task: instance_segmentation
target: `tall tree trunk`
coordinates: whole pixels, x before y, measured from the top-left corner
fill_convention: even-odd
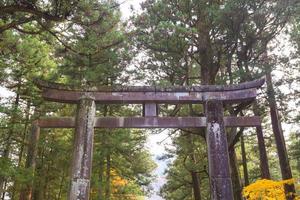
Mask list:
[[[234,146],[231,148],[229,148],[229,154],[230,168],[233,187],[233,190],[234,200],[242,200],[241,193],[242,189],[240,180],[238,168],[237,164],[237,160],[236,155],[235,148]]]
[[[243,168],[244,182],[244,186],[248,186],[249,184],[249,178],[248,173],[247,160],[245,146],[244,138],[244,134],[242,134],[241,137],[241,146],[242,162]]]
[[[104,198],[104,191],[102,187],[103,186],[102,182],[103,184],[104,168],[104,156],[102,160],[101,158],[99,161],[99,172],[98,176],[99,180],[98,197],[98,200],[103,200]],[[102,130],[104,131],[104,133],[101,133],[100,136],[101,137],[100,140],[101,144],[105,144],[106,142],[106,138],[107,134],[105,132],[106,130]],[[108,107],[109,106],[105,105],[104,106],[103,116],[106,117],[108,112]],[[110,111],[111,113],[111,108]]]
[[[54,164],[53,163],[51,160],[50,163],[47,163],[47,169],[45,174],[43,174],[45,178],[45,181],[43,187],[43,198],[44,200],[48,200],[49,198],[49,194],[48,190],[50,179],[49,175],[50,171],[50,166]],[[50,149],[50,153],[48,154],[51,154],[52,150],[53,149]]]
[[[201,200],[201,196],[200,179],[199,175],[193,168],[191,172],[193,190],[194,198],[194,200]],[[188,137],[188,139],[190,143],[191,144],[189,149],[191,157],[193,164],[196,164],[196,159],[195,155],[194,144],[193,135],[189,134]],[[189,73],[190,73],[188,61],[186,58],[186,84],[189,85],[190,85],[189,78]],[[189,108],[189,112],[191,116],[193,115],[192,110],[192,106],[190,103]]]
[[[270,109],[270,113],[271,117],[272,127],[276,143],[279,160],[282,177],[284,180],[292,178],[292,174],[290,166],[286,148],[283,132],[281,126],[281,124],[275,98],[275,93],[272,81],[271,73],[271,69],[267,67],[266,72],[266,76],[268,101]],[[293,184],[289,185],[285,184],[285,190],[286,194],[295,193],[295,188]],[[294,198],[293,194],[292,196],[287,196],[288,199],[292,199]]]
[[[261,178],[268,179],[270,179],[269,165],[268,163],[267,152],[266,150],[264,138],[261,125],[260,127],[259,125],[257,128],[256,126],[256,132],[258,144],[259,150],[260,162]],[[260,116],[260,110],[256,101],[254,101],[253,106],[253,111],[254,115],[259,116]]]
[[[37,172],[39,178],[38,179],[34,181],[34,185],[33,190],[32,200],[40,200],[44,198],[42,198],[43,192],[43,186],[45,182],[44,174],[47,172],[45,172],[46,154],[45,156],[46,152],[44,151],[46,151],[45,146],[41,146],[40,150],[39,148],[40,154],[39,158],[40,158],[39,166],[37,166],[36,170],[36,174]]]
[[[16,166],[20,167],[22,166],[23,156],[25,147],[27,143],[26,140],[26,136],[28,131],[29,121],[30,113],[31,103],[29,99],[27,102],[26,111],[25,122],[22,136],[20,149],[18,157],[18,165]],[[16,195],[16,191],[20,190],[19,189],[19,184],[16,180],[13,185],[12,193],[11,195],[11,199],[14,200]]]
[[[98,176],[99,180],[98,197],[98,200],[103,200],[104,198],[103,191],[103,187],[102,189],[103,183],[102,185],[103,181],[104,169],[104,164],[102,159],[99,163],[99,172]]]
[[[194,196],[194,200],[201,200],[201,196],[200,183],[199,175],[193,168],[190,172],[192,179],[193,192]],[[191,161],[192,159],[193,164],[196,164],[196,160],[195,156],[194,147],[193,137],[190,133],[189,135],[189,141],[190,145],[189,150],[191,152],[189,152],[191,156]]]
[[[193,171],[191,171],[191,173],[193,188],[194,200],[201,200],[200,182],[199,177],[197,172]]]
[[[27,103],[26,112],[25,121],[22,137],[22,142],[19,154],[18,162],[18,166],[20,167],[22,163],[24,151],[24,149],[26,145],[26,137],[28,129],[29,123],[30,123],[29,121],[30,115],[31,101],[28,100]]]
[[[60,200],[62,197],[61,198],[62,194],[62,191],[65,178],[65,171],[63,170],[60,183],[59,190],[56,200]]]
[[[36,161],[39,137],[40,135],[40,128],[37,123],[38,122],[33,122],[32,125],[32,129],[30,138],[28,148],[26,163],[25,168],[30,169],[31,175],[32,175],[32,179],[25,187],[20,193],[20,200],[30,200],[32,199],[33,185],[33,181],[35,173]]]

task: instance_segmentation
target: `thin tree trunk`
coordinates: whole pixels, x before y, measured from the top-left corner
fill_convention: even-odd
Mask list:
[[[270,109],[270,113],[271,117],[272,127],[276,143],[279,160],[282,177],[284,180],[291,179],[293,178],[290,166],[287,152],[283,133],[281,126],[281,124],[275,98],[275,92],[273,86],[271,74],[271,71],[268,67],[266,74],[267,89],[268,101]],[[285,184],[285,190],[286,194],[295,193],[295,187],[293,184],[289,185]],[[294,197],[293,195],[288,197],[288,194],[287,197],[289,199],[293,199]]]
[[[270,179],[269,165],[268,163],[267,152],[266,150],[264,138],[261,125],[260,127],[259,125],[257,128],[256,126],[256,132],[258,144],[259,150],[260,162],[261,178],[268,179]],[[253,111],[254,115],[259,116],[260,116],[260,110],[256,101],[254,101],[253,106]]]
[[[99,181],[98,196],[98,200],[103,200],[104,195],[103,194],[103,187],[102,189],[103,184],[102,186],[103,181],[103,177],[104,173],[103,174],[104,170],[104,164],[102,159],[99,163],[99,175],[98,173]]]
[[[98,197],[98,200],[103,200],[104,198],[104,191],[102,187],[103,186],[102,182],[103,184],[104,168],[104,158],[99,160],[99,172],[98,176],[99,180]],[[106,134],[105,132],[104,133],[103,135],[101,132],[101,139],[100,137],[101,141],[99,141],[103,144],[107,143],[106,142],[105,140],[107,135]],[[106,105],[104,105],[104,109],[103,116],[106,117],[108,112],[108,106]],[[107,130],[104,130],[102,131],[106,131]]]
[[[200,181],[198,173],[193,169],[192,169],[190,173],[191,173],[192,180],[193,192],[194,196],[194,200],[201,200],[201,194],[200,185]],[[193,137],[190,133],[189,136],[189,140],[190,146],[189,150],[191,155],[191,159],[194,164],[196,163],[195,153],[194,150],[194,146]]]
[[[49,199],[49,195],[48,190],[49,181],[50,177],[49,179],[50,166],[53,165],[53,162],[49,162],[51,163],[47,164],[47,169],[45,175],[44,173],[45,180],[43,188],[43,198],[44,200],[48,200]],[[48,154],[51,154],[52,150],[53,149],[50,149],[50,153]]]
[[[198,175],[198,173],[194,171],[191,171],[191,173],[193,188],[194,200],[201,200],[200,182]]]
[[[194,200],[201,200],[201,196],[200,179],[199,175],[194,169],[189,173],[191,173],[193,190],[194,198]],[[191,144],[189,149],[191,156],[191,157],[193,164],[196,164],[196,160],[194,146],[193,135],[189,134],[188,138],[190,143]],[[190,85],[189,78],[189,66],[187,58],[186,61],[186,84],[189,85]],[[192,106],[190,103],[189,108],[189,112],[191,116],[192,114]]]
[[[260,162],[261,178],[265,179],[269,179],[271,178],[270,175],[268,161],[266,149],[263,135],[262,128],[263,127],[260,126],[256,127],[256,130],[258,145],[259,148]]]
[[[19,154],[18,165],[20,167],[22,163],[24,148],[26,144],[26,137],[28,129],[30,113],[31,103],[30,101],[27,101],[26,114],[24,127],[22,137],[22,142]]]
[[[31,102],[28,99],[27,104],[26,111],[25,122],[22,137],[20,149],[18,157],[18,165],[16,166],[21,167],[22,165],[24,151],[24,149],[26,145],[26,137],[28,129],[30,113]],[[16,191],[20,190],[19,189],[19,183],[16,181],[15,180],[13,187],[11,197],[12,200],[14,200],[16,195]]]
[[[235,148],[233,145],[233,147],[229,149],[229,157],[232,181],[233,186],[233,190],[234,200],[240,200],[242,199],[241,194],[242,188],[241,186],[239,174],[237,164],[237,160],[236,155]]]
[[[32,200],[40,200],[42,199],[43,189],[42,190],[45,181],[44,180],[45,168],[44,170],[45,164],[45,151],[46,151],[44,146],[43,146],[38,150],[41,152],[40,155],[40,160],[39,165],[40,163],[40,168],[36,168],[36,173],[39,173],[39,179],[35,180],[34,182],[33,193]]]
[[[33,188],[33,180],[35,173],[36,161],[37,153],[37,149],[40,133],[40,128],[37,123],[38,122],[33,122],[32,125],[32,129],[29,143],[28,148],[26,163],[25,168],[30,169],[31,171],[32,179],[25,187],[20,193],[20,200],[31,200],[32,196]]]
[[[3,192],[1,198],[1,200],[5,200],[5,196],[6,194],[7,193]],[[6,188],[7,184],[6,180],[4,183],[4,188]]]
[[[247,160],[245,146],[244,138],[244,134],[242,134],[241,137],[241,146],[242,162],[243,167],[244,181],[244,186],[250,185],[249,184],[249,177],[248,175]]]
[[[62,195],[62,189],[64,184],[65,176],[65,172],[63,169],[63,171],[60,184],[59,189],[58,195],[57,196],[57,200],[60,200]]]
[[[105,200],[110,200],[111,192],[110,188],[111,186],[110,182],[111,180],[110,181],[111,177],[111,158],[109,153],[108,152],[106,159],[107,160],[106,167],[106,180],[105,195]]]

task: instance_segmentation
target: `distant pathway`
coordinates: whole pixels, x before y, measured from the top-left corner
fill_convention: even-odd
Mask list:
[[[167,146],[171,145],[171,140],[172,139],[168,138],[167,132],[168,134],[168,130],[166,130],[158,134],[150,134],[147,140],[147,141],[146,145],[152,155],[153,160],[155,160],[157,167],[153,172],[153,173],[156,177],[155,181],[150,184],[153,188],[153,194],[147,199],[150,200],[164,200],[158,194],[160,189],[166,181],[165,177],[164,172],[167,168],[167,161],[161,160],[156,159],[160,157],[166,152],[164,146],[167,145]]]

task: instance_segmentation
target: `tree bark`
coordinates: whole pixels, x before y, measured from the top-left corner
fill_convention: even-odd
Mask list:
[[[220,200],[226,199],[230,200],[233,199],[232,180],[231,181],[229,160],[227,139],[224,125],[223,116],[223,106],[222,102],[213,100],[206,102],[206,108],[207,126],[206,137],[208,150],[209,172],[210,179],[211,197],[212,200]]]
[[[259,150],[260,162],[261,178],[266,179],[270,179],[270,176],[269,167],[267,155],[264,139],[262,128],[263,127],[259,126],[257,127],[256,128],[256,132],[258,144]],[[254,115],[259,116],[260,116],[259,108],[257,103],[256,100],[253,104],[253,109]]]
[[[194,200],[201,200],[201,196],[200,183],[199,176],[197,172],[193,169],[190,172],[192,180],[193,192],[194,196]],[[191,155],[191,159],[194,165],[195,163],[196,165],[196,160],[195,156],[194,147],[193,137],[190,133],[188,136],[188,140],[190,144],[189,149],[189,154]]]
[[[235,148],[233,145],[233,147],[229,149],[229,157],[231,172],[231,176],[232,180],[233,190],[234,200],[242,200],[241,193],[242,189],[240,180],[239,173],[238,169],[236,155]]]
[[[201,196],[200,183],[199,178],[197,172],[193,171],[191,171],[192,182],[193,188],[194,200],[201,200]]]
[[[39,148],[38,149],[40,153],[39,154],[40,161],[37,163],[35,164],[39,164],[36,167],[36,173],[38,178],[34,181],[33,192],[32,200],[39,200],[43,199],[45,180],[46,169],[45,169],[47,165],[46,156],[47,153],[45,152],[47,151],[45,146],[44,145]]]
[[[28,147],[27,157],[26,161],[25,168],[30,169],[32,177],[32,180],[26,185],[24,189],[21,190],[20,195],[20,200],[30,200],[32,199],[33,185],[33,180],[35,172],[36,160],[37,154],[37,150],[38,142],[40,134],[40,128],[37,123],[38,122],[33,122],[32,125],[32,127],[30,139]]]
[[[111,192],[111,188],[110,190],[111,184],[110,185],[111,177],[111,158],[109,153],[108,152],[106,159],[107,160],[106,167],[106,180],[105,195],[105,200],[110,200]]]
[[[31,103],[29,99],[27,102],[26,111],[26,113],[24,127],[22,135],[22,137],[20,149],[18,157],[18,167],[21,167],[22,165],[24,150],[27,143],[26,142],[26,136],[28,131],[29,121],[30,113]],[[11,194],[11,199],[14,200],[15,198],[16,192],[20,189],[20,185],[16,180],[13,185],[13,188]]]
[[[30,119],[30,113],[31,103],[28,99],[27,103],[26,112],[25,122],[23,131],[22,140],[21,148],[19,154],[18,162],[18,166],[20,167],[22,162],[24,149],[26,142],[25,143],[26,139],[26,136],[28,131],[28,127],[30,124],[29,117]]]
[[[259,126],[255,128],[257,129],[256,130],[258,143],[260,158],[260,162],[261,178],[264,179],[270,179],[270,175],[268,161],[266,149],[263,135],[262,128],[263,127]]]
[[[249,184],[249,177],[248,173],[247,160],[245,146],[244,138],[244,134],[242,134],[241,137],[241,146],[242,162],[243,168],[244,182],[244,186],[248,186]]]
[[[103,200],[104,197],[103,192],[103,187],[102,189],[103,184],[102,186],[104,171],[103,173],[104,169],[104,165],[103,160],[100,160],[99,165],[99,176],[98,174],[99,180],[97,181],[99,181],[98,196],[98,200]]]
[[[88,200],[90,191],[90,184],[92,165],[93,143],[94,132],[95,110],[95,102],[91,97],[87,96],[83,96],[80,101],[77,110],[75,129],[73,157],[71,175],[71,186],[69,191],[68,200]]]
[[[65,171],[63,171],[62,173],[59,189],[59,191],[56,199],[59,200],[61,199],[63,186],[65,178]]]
[[[293,178],[288,158],[283,132],[281,126],[281,124],[275,98],[275,92],[273,86],[271,74],[271,70],[267,69],[266,77],[268,101],[270,109],[270,113],[271,117],[272,127],[276,143],[279,160],[282,177],[284,180]],[[285,184],[285,190],[286,194],[295,193],[295,188],[294,184],[289,185]],[[294,195],[288,196],[287,194],[287,199],[294,199]]]

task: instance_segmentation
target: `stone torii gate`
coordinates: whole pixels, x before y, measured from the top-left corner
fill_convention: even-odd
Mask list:
[[[195,86],[188,87],[184,86],[180,87],[141,87],[137,86],[127,87],[93,87],[81,89],[70,86],[42,81],[35,82],[42,91],[42,97],[49,101],[65,103],[77,104],[77,113],[75,118],[46,118],[37,120],[33,124],[33,135],[39,135],[40,128],[75,128],[75,140],[73,152],[71,176],[71,184],[68,197],[69,200],[89,200],[89,195],[92,161],[94,128],[206,128],[206,136],[208,152],[209,171],[211,194],[211,199],[216,200],[224,199],[229,200],[233,199],[233,193],[229,162],[227,138],[226,136],[225,127],[256,127],[259,132],[258,137],[262,137],[260,116],[242,117],[223,116],[223,105],[255,100],[257,93],[257,89],[263,85],[264,79],[257,80],[236,85],[220,86],[213,85]],[[143,116],[137,117],[95,117],[95,104],[143,104]],[[205,117],[158,117],[157,112],[157,108],[161,104],[203,104],[205,107]],[[262,177],[269,178],[268,164],[264,144],[259,143]],[[32,156],[37,152],[31,152]]]

